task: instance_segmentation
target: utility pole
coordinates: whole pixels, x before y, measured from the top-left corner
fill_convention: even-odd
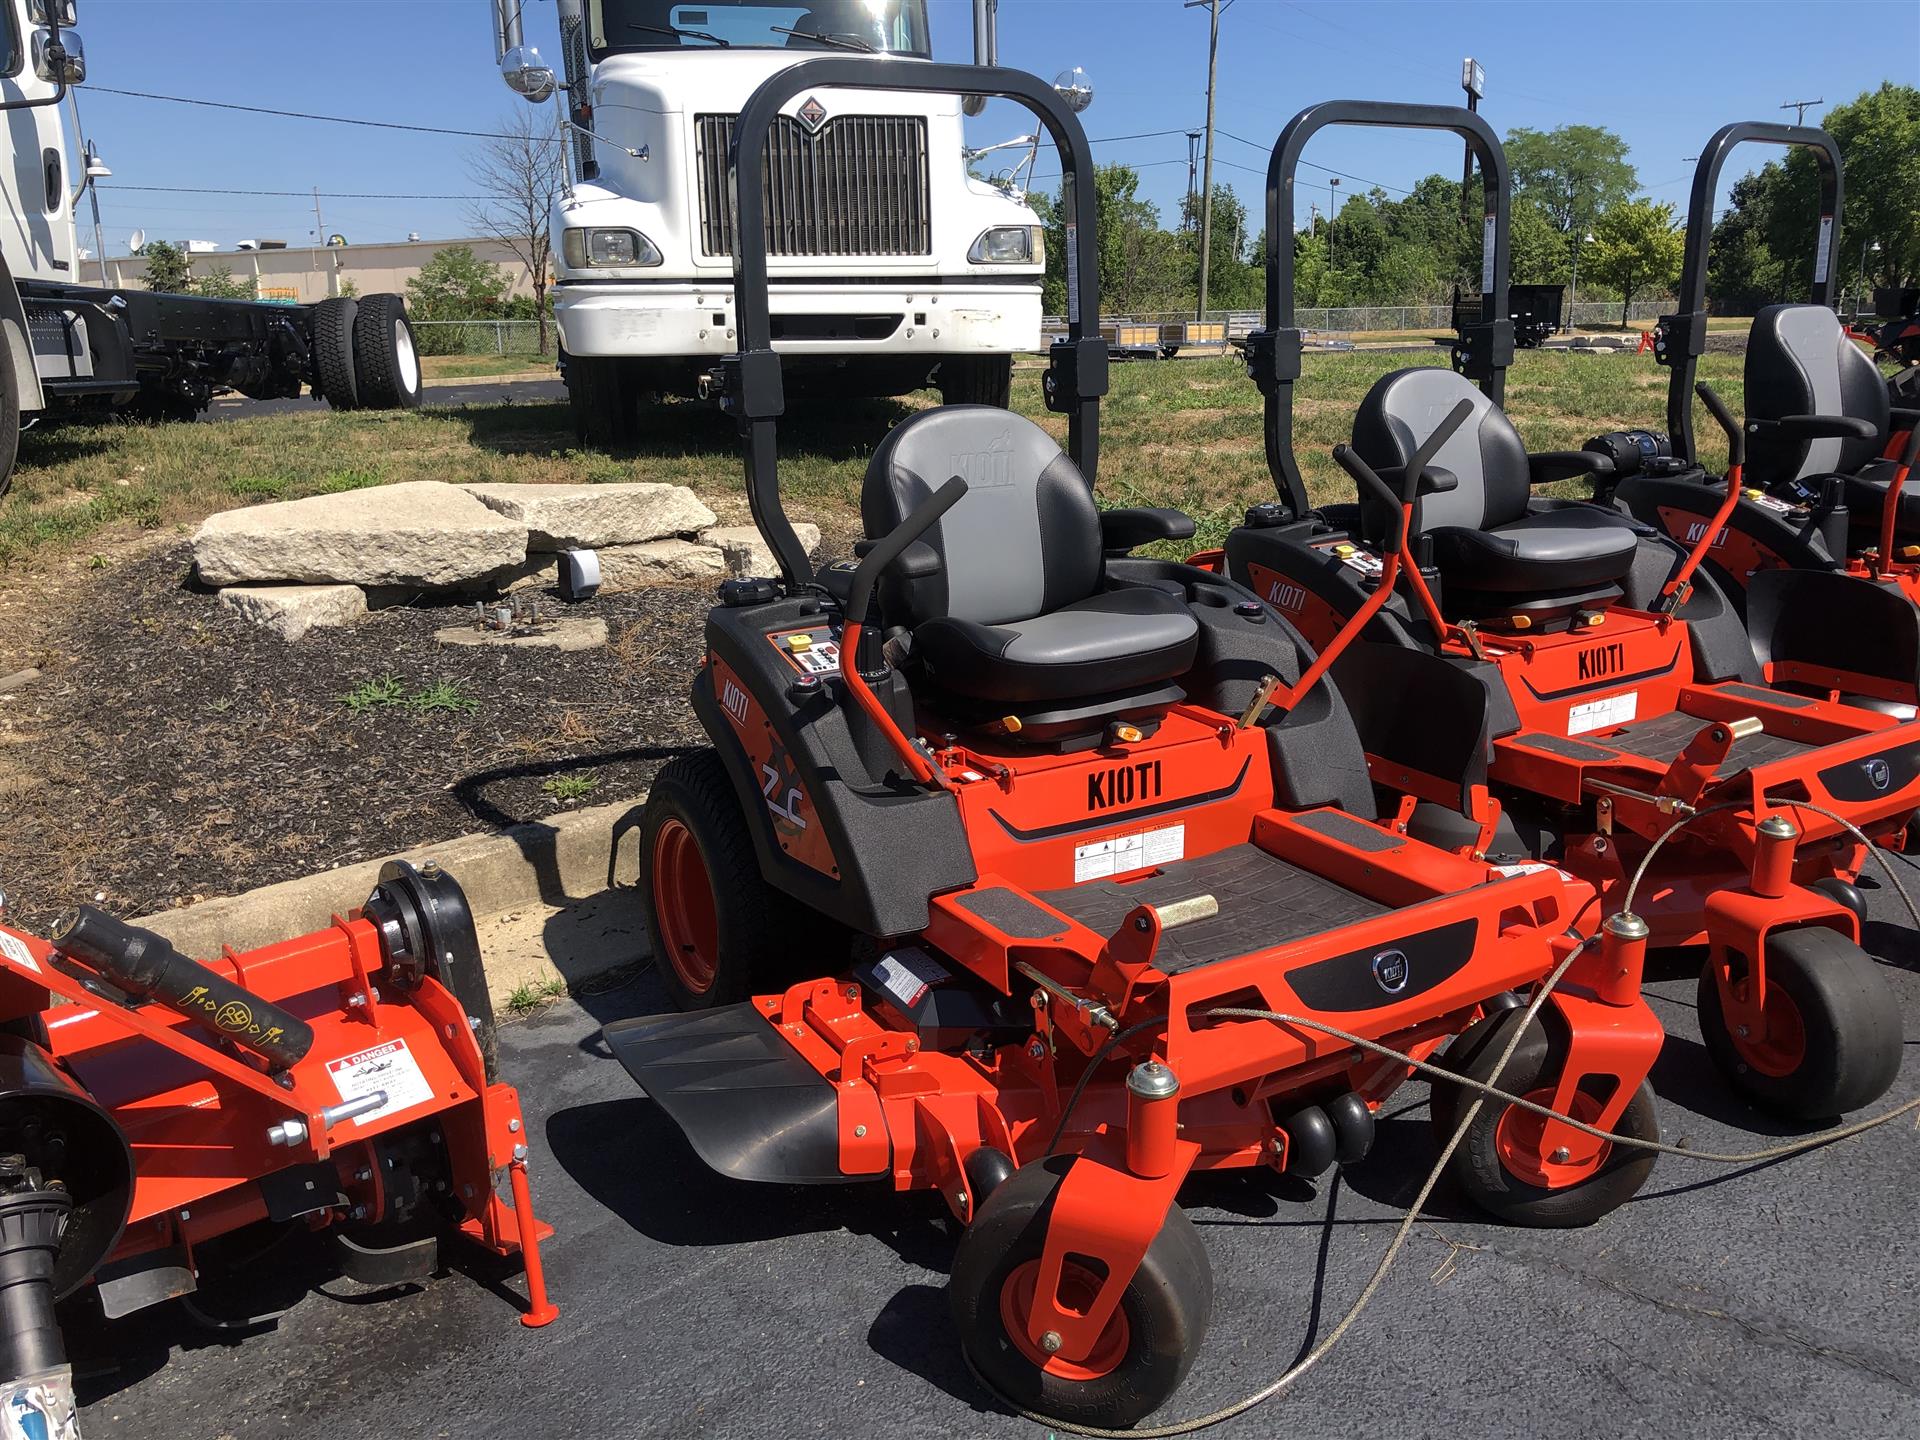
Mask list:
[[[1814,99],[1785,102],[1778,108],[1785,109],[1792,108],[1797,111],[1795,125],[1804,125],[1805,112],[1809,108],[1816,106],[1824,105],[1824,99]]]
[[[1187,132],[1189,147],[1189,165],[1187,199],[1182,228],[1190,230],[1195,222],[1195,208],[1194,203],[1198,193],[1198,173],[1200,146],[1203,138],[1201,131]]]
[[[1204,321],[1209,291],[1212,218],[1214,149],[1218,43],[1220,17],[1223,10],[1222,0],[1185,0],[1184,8],[1208,7],[1210,11],[1210,35],[1205,138],[1204,187],[1201,210],[1199,285],[1196,318]]]
[[[1334,245],[1334,226],[1338,211],[1338,188],[1341,182],[1338,176],[1329,179],[1330,199],[1328,237],[1329,260],[1328,264],[1329,272],[1335,268]]]
[[[313,192],[316,221],[316,252],[324,252],[327,247],[327,234],[321,209],[319,192],[315,186]],[[330,255],[325,256],[327,275],[326,287],[329,299],[338,295],[338,272]]]

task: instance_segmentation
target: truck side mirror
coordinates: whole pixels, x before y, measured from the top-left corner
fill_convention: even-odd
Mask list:
[[[30,22],[39,25],[57,25],[69,28],[77,23],[77,0],[29,0],[28,10]]]
[[[45,82],[76,87],[85,81],[87,70],[81,38],[75,31],[61,31],[56,41],[54,30],[38,29],[33,34],[32,51],[35,74]]]
[[[502,77],[509,88],[532,104],[542,104],[551,98],[557,88],[557,79],[554,70],[543,62],[536,47],[522,45],[508,50],[499,61]]]
[[[1053,88],[1074,114],[1085,112],[1094,101],[1094,85],[1086,71],[1079,66],[1060,72],[1053,82]]]

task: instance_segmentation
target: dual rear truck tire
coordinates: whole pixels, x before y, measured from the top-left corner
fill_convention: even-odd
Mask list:
[[[338,297],[325,300],[315,307],[312,332],[314,386],[334,410],[349,411],[359,409],[385,410],[418,408],[422,395],[422,374],[414,332],[401,296],[381,294],[362,298]]]

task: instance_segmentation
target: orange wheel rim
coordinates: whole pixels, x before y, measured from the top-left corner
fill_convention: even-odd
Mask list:
[[[1131,1346],[1131,1333],[1123,1305],[1117,1305],[1089,1355],[1077,1361],[1046,1353],[1028,1336],[1028,1323],[1034,1309],[1041,1264],[1037,1258],[1018,1265],[1008,1276],[1000,1293],[1000,1316],[1005,1333],[1019,1353],[1046,1373],[1075,1383],[1097,1380],[1115,1372],[1124,1361]],[[1070,1261],[1063,1265],[1059,1297],[1062,1309],[1083,1315],[1090,1309],[1102,1285],[1101,1279],[1087,1268]]]
[[[1737,1027],[1729,1031],[1729,1037],[1737,1054],[1753,1070],[1773,1078],[1784,1078],[1795,1074],[1805,1062],[1807,1051],[1805,1024],[1797,1005],[1788,993],[1776,984],[1768,987],[1767,998],[1761,1013],[1760,1034],[1741,1035]],[[1735,997],[1744,1000],[1749,982],[1744,980],[1734,987]]]
[[[1509,1104],[1496,1125],[1494,1144],[1502,1166],[1510,1174],[1528,1184],[1548,1190],[1565,1189],[1591,1178],[1604,1164],[1612,1148],[1609,1142],[1559,1126],[1550,1145],[1545,1136],[1550,1123],[1544,1116]],[[1583,1092],[1576,1094],[1569,1111],[1574,1119],[1592,1125],[1603,1109],[1598,1101]],[[1551,1106],[1555,1098],[1554,1087],[1541,1087],[1523,1097],[1536,1105]]]
[[[668,819],[656,834],[652,853],[651,878],[654,909],[666,960],[685,989],[699,996],[713,988],[718,970],[718,926],[716,902],[704,861],[692,832],[679,819]]]

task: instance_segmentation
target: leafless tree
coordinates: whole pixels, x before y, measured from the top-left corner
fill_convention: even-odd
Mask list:
[[[524,266],[534,295],[540,354],[548,353],[549,327],[546,299],[553,271],[548,213],[565,184],[563,131],[551,118],[557,111],[548,107],[523,106],[509,112],[498,127],[499,138],[488,141],[472,156],[468,172],[477,192],[487,197],[472,204],[467,218],[476,231],[510,248]]]

